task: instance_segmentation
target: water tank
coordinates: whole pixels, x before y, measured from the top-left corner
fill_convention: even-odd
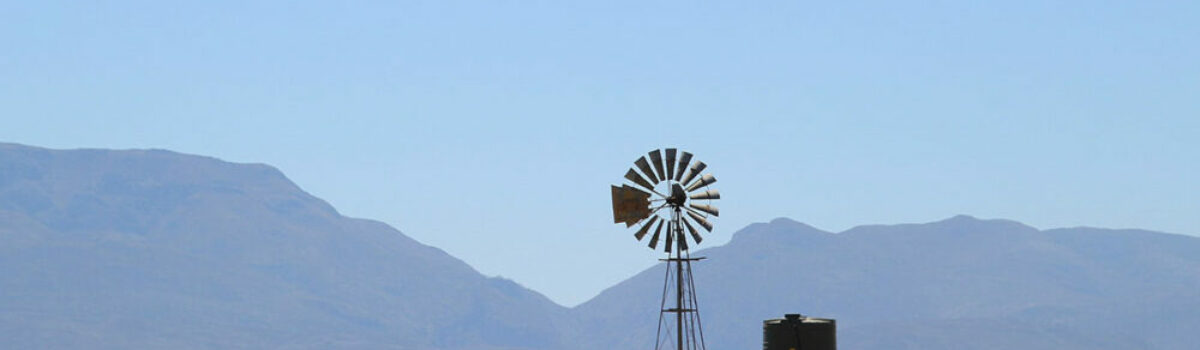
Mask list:
[[[784,318],[764,320],[763,329],[763,350],[836,350],[836,320],[808,317],[797,314],[787,314]]]

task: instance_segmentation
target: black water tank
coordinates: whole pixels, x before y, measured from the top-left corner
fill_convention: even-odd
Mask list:
[[[765,320],[763,326],[763,350],[836,350],[836,320],[807,317],[797,314],[789,314],[781,319]]]

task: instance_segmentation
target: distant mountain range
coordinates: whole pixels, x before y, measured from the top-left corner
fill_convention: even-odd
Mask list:
[[[421,244],[380,222],[343,217],[326,203],[302,191],[277,170],[266,165],[241,164],[159,150],[54,150],[0,143],[0,342],[5,348],[116,349],[141,348],[204,349],[254,348],[371,349],[652,349],[663,267],[649,268],[575,308],[565,308],[511,281],[486,277],[441,250]],[[761,349],[761,320],[795,312],[838,319],[841,349],[1194,349],[1200,340],[1200,238],[1144,231],[1079,228],[1040,231],[1016,222],[959,216],[935,223],[858,227],[835,235],[784,218],[738,230],[729,244],[693,253],[711,258],[694,266],[709,349]]]

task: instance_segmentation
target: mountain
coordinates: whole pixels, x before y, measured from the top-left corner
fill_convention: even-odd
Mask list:
[[[304,192],[277,170],[261,164],[241,164],[159,150],[52,150],[0,143],[0,342],[7,348],[113,348],[258,348],[559,349],[571,323],[570,311],[507,279],[487,278],[441,250],[421,244],[380,222],[344,217],[326,203]]]
[[[486,277],[441,250],[424,245],[379,222],[344,217],[326,203],[302,191],[275,168],[157,150],[52,150],[0,143],[0,347],[22,349],[86,348],[91,349],[163,348],[180,349],[294,348],[379,349],[638,349],[653,344],[663,277],[662,265],[642,272],[575,308],[567,309],[511,281]],[[959,216],[934,223],[862,226],[835,234],[784,218],[737,230],[729,244],[693,253],[710,258],[694,265],[706,339],[710,349],[761,349],[761,320],[796,312],[837,319],[842,349],[1193,349],[1200,341],[1200,238],[1146,231],[1085,228],[1039,230],[1016,222]]]
[[[860,226],[835,235],[785,218],[752,225],[735,233],[729,244],[693,253],[710,258],[693,265],[706,339],[710,349],[755,349],[761,347],[761,321],[795,312],[838,319],[840,346],[847,349],[1193,349],[1200,341],[1200,238],[1144,231],[1083,228],[1040,230],[1012,221],[961,216],[926,224]],[[591,349],[632,348],[653,344],[663,273],[661,264],[608,289],[575,309],[592,328]]]

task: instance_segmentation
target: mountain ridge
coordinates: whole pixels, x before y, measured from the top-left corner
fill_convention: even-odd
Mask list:
[[[758,343],[757,322],[792,312],[837,318],[846,348],[987,349],[1002,346],[1037,349],[1184,349],[1200,340],[1200,318],[1173,310],[1196,310],[1200,296],[1200,237],[1140,230],[1101,230],[1078,228],[1040,230],[1011,220],[981,219],[962,215],[924,224],[864,225],[833,234],[788,219],[753,224],[735,233],[729,244],[708,248],[692,253],[710,258],[694,267],[710,348],[751,348]],[[578,307],[588,317],[600,339],[610,339],[591,348],[629,347],[654,342],[653,324],[638,320],[655,318],[657,304],[636,299],[661,290],[662,264],[631,277]],[[1119,319],[1121,314],[1138,316],[1138,326],[1107,324],[1096,320]],[[1024,340],[1005,340],[1005,332],[1024,335]],[[623,325],[639,323],[651,333]]]
[[[474,267],[440,249],[420,243],[380,221],[344,217],[329,204],[303,191],[274,167],[164,151],[54,150],[0,143],[0,338],[19,348],[229,348],[602,349],[640,347],[652,343],[661,287],[661,264],[611,286],[577,307],[566,308],[508,278],[483,276]],[[727,244],[693,252],[710,258],[694,267],[710,347],[735,349],[760,347],[761,320],[795,312],[838,319],[841,342],[849,349],[986,349],[1004,346],[1034,349],[1189,349],[1200,337],[1200,239],[1193,236],[1134,229],[1065,228],[1041,230],[1014,221],[958,215],[935,222],[857,226],[834,234],[786,217],[752,224],[735,232]]]
[[[538,293],[509,280],[482,276],[475,268],[435,247],[425,245],[378,221],[343,217],[329,204],[303,191],[275,168],[260,164],[238,164],[166,151],[51,150],[10,145],[0,146],[0,241],[0,325],[0,339],[14,339],[14,346],[29,348],[66,347],[113,348],[167,347],[176,348],[353,347],[373,348],[404,347],[434,348],[535,349],[559,347],[568,322],[567,310]]]

